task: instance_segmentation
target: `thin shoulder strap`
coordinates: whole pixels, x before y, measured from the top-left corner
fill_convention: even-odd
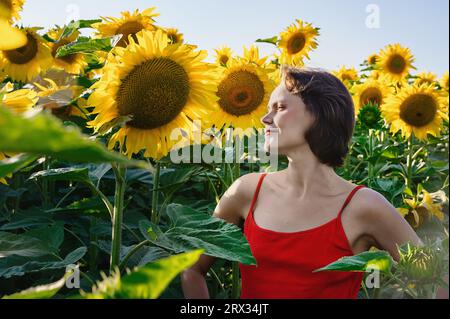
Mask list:
[[[259,179],[256,190],[255,191],[252,201],[249,211],[249,215],[250,214],[253,212],[254,206],[258,197],[259,192],[263,181],[267,173],[262,173]]]
[[[340,218],[342,214],[342,213],[347,205],[348,205],[352,198],[355,193],[360,189],[366,187],[363,185],[359,185],[353,189],[347,197],[340,211],[339,210],[338,218]]]

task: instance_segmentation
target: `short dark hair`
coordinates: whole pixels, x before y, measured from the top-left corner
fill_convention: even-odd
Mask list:
[[[319,160],[322,163],[332,167],[342,167],[348,152],[355,125],[355,112],[352,98],[346,86],[336,77],[330,73],[320,69],[304,68],[299,68],[287,66],[283,66],[281,74],[286,88],[291,94],[298,95],[304,101],[307,111],[314,116],[314,121],[312,125],[305,134],[305,138],[309,145],[313,153]]]

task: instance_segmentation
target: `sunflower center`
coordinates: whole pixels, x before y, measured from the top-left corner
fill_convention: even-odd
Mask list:
[[[436,103],[432,97],[428,95],[424,94],[414,94],[406,99],[400,106],[400,118],[408,124],[416,127],[420,127],[425,126],[433,121],[435,117],[437,111],[437,107]]]
[[[123,24],[117,29],[116,34],[122,34],[123,36],[119,42],[118,42],[117,46],[121,47],[125,47],[129,44],[128,37],[130,34],[136,42],[137,40],[137,36],[136,38],[135,34],[144,29],[144,26],[140,23],[136,21],[128,21]]]
[[[222,55],[220,58],[220,63],[226,65],[229,60],[229,57],[226,55]]]
[[[377,57],[375,56],[371,56],[369,59],[369,64],[374,65],[372,64],[376,64],[377,60]]]
[[[400,74],[403,73],[406,67],[406,62],[404,58],[400,55],[396,54],[391,57],[391,58],[388,65],[389,71],[396,74]]]
[[[343,74],[342,75],[342,80],[345,81],[353,81],[354,79],[354,78],[351,74],[345,73]]]
[[[131,115],[133,120],[126,124],[136,128],[145,129],[154,129],[169,123],[177,117],[187,103],[190,89],[188,75],[182,66],[170,59],[166,58],[156,58],[145,62],[134,68],[122,82],[117,93],[117,102],[119,111],[122,116]]]
[[[302,51],[305,46],[306,42],[306,38],[305,37],[302,33],[299,33],[294,35],[289,39],[287,47],[290,54],[295,54],[301,51]]]
[[[171,44],[176,44],[180,42],[178,37],[177,34],[172,33],[168,33],[167,35],[169,40]]]
[[[4,51],[6,58],[13,64],[19,64],[19,65],[27,63],[37,56],[38,48],[38,44],[36,39],[32,35],[27,33],[27,42],[24,46],[14,50]]]
[[[13,8],[12,4],[12,0],[0,0],[0,7],[6,8],[9,11],[11,11]]]
[[[363,91],[363,92],[360,97],[360,105],[363,106],[369,103],[372,103],[377,105],[380,106],[382,102],[383,97],[381,92],[378,88],[372,87],[370,87]]]
[[[219,104],[223,110],[232,115],[239,116],[251,113],[260,106],[264,99],[265,94],[264,85],[256,74],[246,71],[238,71],[232,73],[220,83],[218,90]]]

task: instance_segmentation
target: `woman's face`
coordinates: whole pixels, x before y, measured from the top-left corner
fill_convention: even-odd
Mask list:
[[[292,94],[285,88],[284,84],[280,84],[273,92],[269,101],[268,112],[261,120],[264,124],[266,129],[265,133],[266,139],[265,138],[264,148],[267,153],[278,146],[278,154],[283,155],[287,155],[289,151],[300,146],[306,142],[304,136],[305,132],[309,129],[313,122],[313,117],[306,109],[305,105],[300,97]]]

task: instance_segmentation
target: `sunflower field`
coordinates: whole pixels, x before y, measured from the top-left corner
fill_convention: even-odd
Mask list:
[[[307,68],[310,54],[319,46],[320,29],[311,23],[298,19],[283,30],[274,30],[275,37],[258,39],[239,54],[224,46],[210,53],[185,40],[181,30],[159,25],[157,8],[118,13],[115,17],[76,21],[49,29],[19,26],[24,0],[0,0],[0,298],[183,298],[179,274],[196,262],[202,253],[219,258],[206,276],[211,299],[238,298],[240,288],[239,263],[254,264],[255,260],[240,228],[211,216],[223,193],[243,174],[286,169],[287,160],[281,156],[275,168],[249,151],[249,139],[256,137],[260,142],[261,118],[265,113],[271,92],[280,82],[280,68],[286,64]],[[344,66],[332,72],[347,86],[353,97],[357,119],[350,150],[344,165],[335,170],[341,177],[356,184],[364,184],[385,196],[414,229],[425,244],[421,247],[400,246],[401,258],[397,263],[385,252],[377,249],[339,261],[322,270],[368,271],[370,263],[382,264],[381,287],[361,287],[360,298],[436,298],[439,289],[448,287],[448,232],[449,73],[439,79],[435,74],[415,69],[413,53],[405,45],[388,44],[353,67]],[[262,57],[259,50],[260,45],[277,47],[277,54]],[[244,151],[239,157],[234,153],[235,147],[225,143],[230,140],[242,143]],[[194,155],[212,152],[223,161],[208,161]],[[176,163],[180,153],[189,155]]]

